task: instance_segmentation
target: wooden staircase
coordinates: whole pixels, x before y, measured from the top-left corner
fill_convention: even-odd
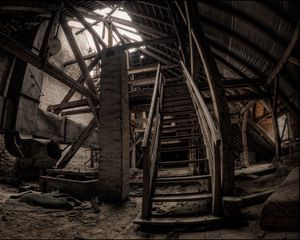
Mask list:
[[[199,99],[197,100],[192,87],[191,79],[168,83],[163,83],[160,65],[158,67],[152,100],[146,129],[142,145],[144,154],[143,163],[144,164],[143,197],[142,216],[134,221],[141,225],[188,225],[213,223],[223,221],[218,215],[220,208],[220,195],[219,183],[216,184],[216,174],[219,170],[216,171],[215,157],[219,157],[220,146],[218,136],[209,141],[209,145],[204,144],[209,140],[207,125],[200,126],[203,115],[199,117]],[[212,144],[212,140],[217,140],[216,144]],[[206,128],[205,135],[201,130]],[[209,119],[210,124],[214,122]],[[188,208],[188,212],[184,210]]]

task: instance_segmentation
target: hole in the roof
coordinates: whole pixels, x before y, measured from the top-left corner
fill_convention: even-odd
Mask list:
[[[115,26],[120,34],[124,36],[131,42],[141,41],[143,40],[135,28],[122,24],[119,22],[114,21],[113,17],[120,19],[132,22],[131,18],[122,7],[120,7],[110,15],[112,17],[112,21]],[[102,21],[92,26],[99,36],[103,39],[106,44],[108,44],[108,29]],[[88,31],[84,31],[80,34],[85,34],[92,51],[96,52],[96,47],[92,35]],[[94,12],[104,17],[106,17],[113,9],[109,7],[105,7],[107,8],[93,10]],[[83,28],[83,26],[79,21],[71,20],[67,23],[72,27],[79,28]],[[115,46],[119,44],[120,40],[116,33],[113,30],[112,45]],[[90,18],[85,18],[88,23],[92,24],[98,21],[97,20],[89,19]],[[129,52],[133,52],[137,50],[135,49],[129,49]],[[103,29],[104,26],[104,31]]]

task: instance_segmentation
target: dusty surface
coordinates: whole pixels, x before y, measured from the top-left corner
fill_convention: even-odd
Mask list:
[[[103,203],[99,206],[100,212],[96,212],[91,203],[87,201],[71,210],[63,210],[45,209],[28,205],[14,206],[5,203],[9,196],[18,193],[18,189],[10,184],[0,182],[0,239],[7,239],[100,239],[143,239],[147,238],[154,239],[258,239],[299,239],[299,233],[295,232],[272,232],[262,231],[259,226],[260,220],[260,213],[262,205],[257,205],[243,209],[243,219],[240,225],[234,227],[226,226],[219,230],[208,230],[200,228],[190,229],[185,228],[173,229],[160,229],[160,231],[149,229],[141,229],[132,222],[139,215],[141,207],[141,198],[142,194],[141,183],[142,177],[139,171],[133,171],[131,179],[132,183],[131,186],[130,199],[125,203],[120,205],[116,204]],[[257,189],[266,188],[276,185],[285,176],[284,169],[279,173],[274,173],[259,177],[250,181],[243,179],[238,180],[239,191],[243,193],[257,191]],[[189,188],[185,186],[168,186],[173,191],[175,187],[180,191],[192,191],[199,189],[197,185]],[[166,206],[158,205],[154,211],[163,214],[167,212],[172,208],[172,204]],[[181,203],[180,209],[184,209],[186,205]],[[249,186],[253,186],[249,191]]]

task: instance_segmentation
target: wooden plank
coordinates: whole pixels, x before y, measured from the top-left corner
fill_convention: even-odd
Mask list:
[[[173,165],[177,165],[175,164],[179,165],[193,163],[206,161],[208,160],[207,158],[203,158],[203,159],[186,160],[168,161],[162,161],[158,162],[158,165],[164,166]]]
[[[160,153],[169,152],[185,151],[192,149],[205,149],[205,145],[195,145],[193,146],[174,147],[168,148],[163,147],[159,148]]]
[[[79,107],[88,106],[88,104],[87,99],[83,99],[81,100],[77,100],[70,102],[66,102],[54,105],[50,105],[47,107],[47,111],[60,110],[60,111],[63,110],[73,108]]]
[[[155,202],[174,202],[191,201],[198,201],[206,199],[210,199],[212,198],[212,194],[211,193],[203,194],[197,193],[199,194],[172,194],[156,196],[152,198],[152,201]]]
[[[61,82],[68,86],[76,92],[76,91],[85,96],[90,97],[93,101],[98,102],[99,100],[97,95],[92,92],[88,89],[78,83],[73,79],[65,73],[59,69],[48,62],[43,64],[43,59],[32,52],[15,40],[11,38],[4,33],[0,32],[0,48],[10,53],[21,60],[25,62],[29,63],[44,72]]]
[[[70,149],[66,154],[59,162],[57,166],[58,169],[63,168],[69,163],[72,158],[76,153],[82,145],[87,138],[91,135],[96,127],[96,121],[93,119],[87,126],[83,131],[78,138],[72,145]]]
[[[91,113],[92,111],[90,107],[86,108],[84,108],[72,110],[65,111],[61,112],[61,116],[66,116],[75,115],[82,114]]]
[[[129,68],[128,71],[128,75],[135,74],[144,73],[153,72],[157,70],[157,64],[148,64],[150,65],[146,65],[139,67]],[[168,69],[180,67],[180,65],[178,64],[173,64],[169,65],[162,65],[161,68],[162,71]]]
[[[196,182],[200,180],[204,180],[209,179],[212,177],[209,175],[196,175],[198,176],[193,176],[175,177],[159,177],[155,179],[155,181],[157,184],[162,183],[167,183],[165,184],[172,183],[177,183],[192,182]]]
[[[152,218],[148,220],[140,218],[135,219],[133,223],[139,224],[143,226],[160,226],[158,227],[167,226],[177,226],[177,227],[181,225],[192,226],[192,225],[197,226],[202,226],[207,227],[208,223],[211,226],[215,225],[219,225],[225,220],[223,219],[224,218],[207,215],[209,216],[188,217],[163,217],[165,218],[159,217],[152,217]]]

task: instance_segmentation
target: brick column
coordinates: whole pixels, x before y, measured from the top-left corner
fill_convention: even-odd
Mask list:
[[[107,50],[102,59],[102,66],[100,92],[100,164],[99,168],[100,174],[100,181],[99,185],[100,197],[105,200],[114,201],[123,201],[128,198],[129,190],[129,114],[128,91],[127,71],[125,54],[122,50],[111,48]]]

